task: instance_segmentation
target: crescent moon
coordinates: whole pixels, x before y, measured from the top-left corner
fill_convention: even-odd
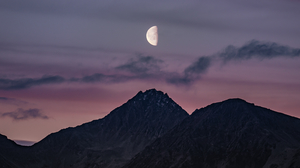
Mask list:
[[[158,30],[157,26],[153,26],[149,28],[146,34],[146,38],[149,43],[154,46],[157,46],[158,40]]]

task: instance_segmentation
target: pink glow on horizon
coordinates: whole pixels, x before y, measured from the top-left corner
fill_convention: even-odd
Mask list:
[[[42,112],[51,118],[48,120],[17,121],[12,121],[9,119],[2,119],[0,126],[2,129],[4,125],[12,129],[0,130],[4,134],[13,139],[21,139],[34,141],[38,141],[48,134],[70,126],[75,126],[96,119],[102,118],[115,108],[121,105],[134,96],[140,90],[144,91],[148,89],[155,88],[166,93],[177,103],[190,114],[195,110],[206,106],[210,104],[232,98],[241,98],[251,103],[271,109],[280,112],[300,118],[299,109],[300,109],[299,100],[300,90],[299,85],[294,84],[259,82],[254,82],[239,80],[226,79],[203,76],[203,79],[194,84],[192,87],[178,89],[178,87],[156,82],[151,83],[137,82],[129,82],[120,84],[104,85],[99,84],[95,85],[87,84],[83,86],[68,86],[68,84],[63,84],[52,87],[43,86],[17,91],[0,91],[0,94],[6,97],[12,97],[24,101],[29,102],[28,108],[31,107],[42,109]]]

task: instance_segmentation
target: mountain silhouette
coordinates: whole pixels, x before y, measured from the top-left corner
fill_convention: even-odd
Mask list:
[[[64,129],[56,133],[52,133],[42,140],[31,147],[25,148],[20,154],[15,154],[16,158],[8,161],[20,167],[53,167],[57,168],[62,167],[90,167],[113,168],[121,166],[139,152],[156,139],[164,134],[174,126],[180,123],[180,122],[189,115],[165,93],[152,89],[145,92],[140,92],[126,103],[115,109],[104,118],[87,123],[77,127]],[[19,159],[23,155],[27,155],[26,159]],[[0,153],[4,157],[7,154]]]
[[[16,167],[35,168],[50,167],[61,168],[65,167],[84,168],[170,168],[194,168],[198,167],[209,168],[300,168],[300,119],[257,106],[240,99],[231,99],[221,102],[212,104],[204,108],[198,109],[189,115],[165,93],[152,89],[144,92],[140,92],[121,106],[115,109],[103,118],[72,128],[67,128],[52,134],[30,147],[21,146],[1,135],[0,140],[0,167]]]
[[[269,110],[246,102],[240,99],[230,99],[222,102],[213,104],[195,111],[187,118],[162,137],[158,139],[144,150],[133,158],[124,168],[161,168],[165,167],[188,168],[222,168],[260,168],[264,167],[271,168],[288,167],[293,168],[300,167],[300,120],[296,118]]]

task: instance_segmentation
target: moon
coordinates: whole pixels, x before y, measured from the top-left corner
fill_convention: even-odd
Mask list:
[[[157,26],[153,26],[149,28],[146,34],[146,38],[149,43],[154,46],[157,46],[158,40],[158,30]]]

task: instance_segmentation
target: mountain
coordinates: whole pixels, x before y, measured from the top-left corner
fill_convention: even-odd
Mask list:
[[[42,140],[32,146],[21,149],[17,145],[17,153],[12,150],[5,153],[0,151],[0,156],[15,156],[14,158],[10,158],[15,167],[26,167],[30,168],[53,167],[57,168],[64,167],[78,167],[82,168],[87,167],[115,168],[123,166],[127,162],[135,155],[142,150],[148,145],[158,138],[162,136],[173,127],[178,124],[184,119],[189,116],[186,112],[167,95],[162,92],[152,89],[145,92],[140,92],[126,103],[115,109],[105,117],[76,127],[64,129],[56,133],[52,133]],[[4,161],[0,161],[0,164],[5,163],[5,157]]]
[[[127,164],[122,168],[200,168],[290,168],[300,168],[300,119],[289,116],[260,107],[240,99],[230,99],[219,103],[215,103],[204,108],[199,109],[194,112],[187,118],[163,136],[159,138],[137,155]]]
[[[204,108],[198,109],[190,116],[165,93],[152,89],[144,92],[140,92],[121,106],[115,109],[105,117],[73,128],[68,128],[52,134],[32,146],[20,146],[0,134],[0,168],[14,168],[18,167],[33,168],[53,167],[58,168],[66,167],[95,168],[99,167],[104,168],[200,168],[300,168],[300,119],[257,106],[240,99],[231,99],[221,102],[212,104]]]
[[[6,168],[15,167],[19,167],[14,163],[15,158],[20,156],[22,155],[18,155],[20,149],[21,151],[22,147],[16,144],[14,141],[10,140],[5,136],[0,134],[0,168]],[[13,151],[15,152],[10,152]]]

